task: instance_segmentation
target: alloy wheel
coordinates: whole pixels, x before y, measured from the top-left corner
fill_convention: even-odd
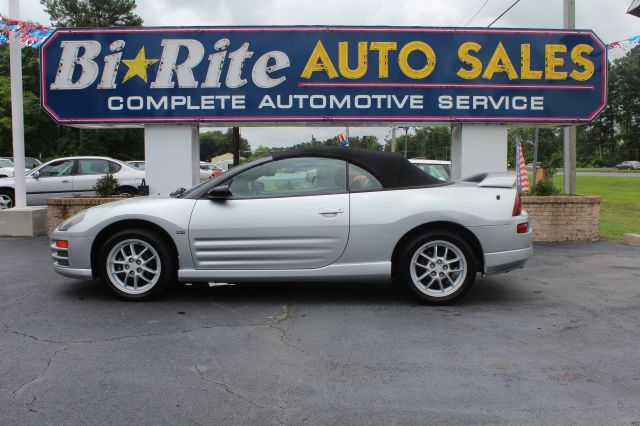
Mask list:
[[[418,290],[426,295],[437,298],[448,296],[458,290],[464,282],[467,274],[467,262],[460,248],[448,241],[440,240],[428,242],[417,249],[412,257],[410,264],[410,273],[414,285]]]
[[[160,278],[162,265],[159,254],[153,246],[144,240],[138,239],[127,239],[118,243],[112,248],[107,257],[107,272],[110,280],[118,289],[127,294],[134,295],[145,293],[155,286]]]

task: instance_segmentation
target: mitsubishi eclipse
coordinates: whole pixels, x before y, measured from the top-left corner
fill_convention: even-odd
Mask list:
[[[504,272],[521,267],[532,254],[531,231],[514,184],[515,175],[507,173],[483,174],[455,183],[444,182],[425,173],[400,155],[376,151],[335,147],[306,149],[273,153],[237,167],[190,189],[176,192],[173,198],[135,198],[94,207],[68,219],[51,234],[51,246],[55,271],[64,276],[83,279],[100,279],[120,298],[140,300],[159,295],[176,282],[311,281],[381,281],[398,280],[425,303],[438,304],[451,302],[467,292],[478,274]]]

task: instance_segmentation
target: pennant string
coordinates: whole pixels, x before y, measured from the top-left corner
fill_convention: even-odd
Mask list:
[[[22,21],[5,17],[0,14],[0,45],[9,44],[10,31],[16,31],[23,47],[28,47],[39,48],[50,35],[53,31],[53,28],[45,27],[35,23],[27,21]]]

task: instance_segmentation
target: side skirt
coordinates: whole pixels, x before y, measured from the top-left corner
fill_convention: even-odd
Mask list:
[[[337,264],[315,269],[267,270],[206,270],[184,269],[178,271],[178,281],[230,281],[234,282],[287,281],[337,281],[341,280],[354,281],[368,280],[377,281],[388,281],[391,277],[391,262],[373,262],[369,263]]]

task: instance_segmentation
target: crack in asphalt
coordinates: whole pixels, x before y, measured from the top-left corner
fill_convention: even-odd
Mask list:
[[[33,408],[33,406],[37,401],[36,395],[32,394],[32,400],[26,404],[27,408],[30,412],[36,413],[42,416],[45,416],[45,414]]]
[[[286,346],[294,350],[304,354],[308,356],[312,356],[309,353],[295,345],[294,345],[289,342],[289,338],[288,331],[283,327],[279,326],[280,323],[293,319],[295,308],[292,303],[288,302],[281,307],[281,312],[269,318],[274,320],[268,324],[269,327],[278,330],[280,333],[280,341]]]
[[[194,364],[194,368],[199,374],[202,381],[206,383],[210,382],[216,385],[221,388],[227,393],[244,401],[256,407],[263,409],[269,409],[269,407],[264,406],[248,398],[234,390],[228,385],[224,383],[213,380],[207,379],[204,372],[198,364]]]
[[[295,307],[290,302],[283,305],[278,313],[266,318],[270,321],[245,324],[219,324],[197,327],[189,329],[158,333],[146,333],[114,337],[103,339],[81,340],[58,340],[42,338],[35,335],[12,329],[8,323],[2,322],[4,334],[11,334],[31,339],[37,342],[65,346],[55,351],[48,359],[46,366],[36,375],[20,385],[12,392],[14,400],[19,398],[30,385],[35,383],[45,376],[58,355],[72,348],[73,345],[111,342],[130,339],[149,337],[158,337],[190,333],[208,329],[234,327],[264,327],[277,330],[280,335],[280,342],[288,348],[304,354],[310,356],[308,352],[289,342],[288,330],[279,324],[294,319]],[[256,402],[241,394],[225,383],[212,380],[207,378],[200,365],[195,364],[194,368],[203,382],[209,382],[215,384],[229,394],[261,409],[273,409]],[[283,396],[293,388],[290,386],[278,393],[278,404],[277,408],[280,412],[276,420],[277,425],[282,425],[286,416],[288,401]],[[32,393],[32,399],[26,405],[28,411],[44,415],[33,407],[37,400],[36,396]]]
[[[193,328],[184,330],[179,330],[167,332],[155,333],[147,333],[114,337],[104,339],[88,340],[55,340],[37,337],[37,336],[11,329],[5,322],[5,333],[17,335],[29,338],[39,342],[54,344],[83,344],[100,343],[123,340],[128,339],[148,337],[160,337],[186,333],[190,333],[202,330],[218,328],[233,327],[258,327],[265,326],[270,327],[270,323],[231,324],[218,324]]]
[[[35,382],[45,375],[53,363],[54,359],[61,353],[70,349],[69,345],[55,351],[48,359],[47,364],[42,371],[35,376],[30,379],[22,384],[18,387],[12,392],[14,400],[15,399],[19,398],[26,387]],[[28,406],[33,404],[35,402],[32,400],[30,404],[27,404]],[[35,399],[34,395],[31,396]]]

